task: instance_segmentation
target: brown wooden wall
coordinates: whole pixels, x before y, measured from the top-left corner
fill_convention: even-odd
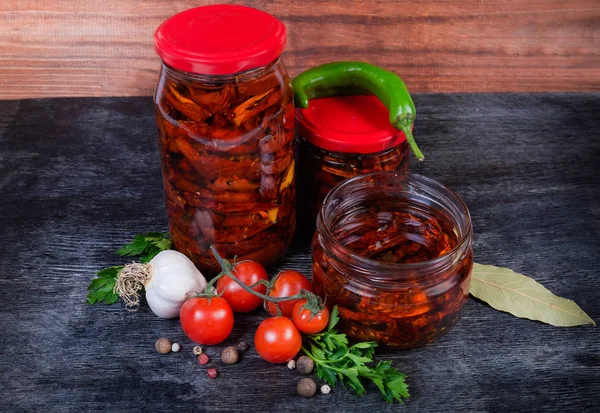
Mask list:
[[[404,78],[410,90],[416,92],[549,91],[575,91],[600,90],[600,0],[445,0],[283,1],[248,0],[234,2],[260,8],[281,18],[288,27],[289,41],[284,58],[292,76],[311,66],[333,60],[365,60],[391,69]],[[0,0],[0,99],[51,96],[85,96],[148,95],[152,93],[159,61],[152,48],[152,36],[156,27],[168,16],[190,7],[217,2],[196,0]]]

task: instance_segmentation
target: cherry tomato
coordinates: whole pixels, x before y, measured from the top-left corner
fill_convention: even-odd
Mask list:
[[[292,318],[295,325],[302,332],[308,334],[314,334],[320,332],[325,329],[329,321],[329,309],[326,307],[315,315],[308,309],[303,307],[307,300],[300,301],[294,306]]]
[[[292,270],[283,270],[276,276],[275,281],[268,295],[272,297],[287,297],[292,296],[298,293],[303,289],[312,292],[312,286],[309,280],[300,272]],[[299,300],[288,301],[280,302],[279,305],[283,316],[291,318],[294,306]],[[277,314],[276,304],[268,301],[267,305],[267,309],[272,316],[276,316]]]
[[[233,311],[245,313],[253,310],[260,306],[263,301],[262,299],[244,290],[238,283],[228,276],[225,276],[217,281],[216,291],[231,305]],[[252,285],[261,280],[268,281],[268,276],[266,271],[262,265],[253,261],[243,261],[234,265],[232,273],[246,285]],[[264,295],[266,291],[266,286],[261,284],[252,289]]]
[[[301,348],[302,344],[302,340],[301,335],[291,320],[285,317],[272,317],[263,320],[257,329],[254,340],[255,347],[258,353],[263,359],[272,363],[284,363],[294,358]]]
[[[202,297],[194,297],[185,301],[180,311],[180,320],[182,328],[187,337],[195,342],[206,345],[212,345],[220,343],[228,337],[232,330],[234,320],[232,308],[227,301],[220,297],[213,297],[209,299]]]

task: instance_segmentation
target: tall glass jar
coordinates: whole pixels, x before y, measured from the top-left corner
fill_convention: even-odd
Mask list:
[[[295,227],[294,112],[291,83],[280,55],[285,45],[286,33],[284,25],[273,16],[252,8],[230,5],[216,5],[187,10],[168,19],[156,30],[155,47],[163,62],[154,97],[167,212],[173,243],[176,249],[189,256],[200,269],[215,274],[220,268],[208,248],[213,244],[224,258],[251,259],[267,265],[281,256],[291,241]]]
[[[330,97],[310,100],[308,109],[296,109],[297,129],[297,149],[298,169],[302,171],[298,179],[299,220],[304,225],[314,227],[317,215],[328,192],[336,185],[345,179],[370,172],[391,171],[406,173],[410,171],[410,155],[409,146],[403,133],[390,125],[388,109],[374,96],[368,95]]]
[[[327,300],[328,305],[337,305],[341,316],[340,328],[348,334],[361,340],[373,340],[385,345],[398,348],[417,347],[432,341],[449,331],[459,319],[468,295],[473,259],[471,222],[467,207],[456,194],[433,180],[417,175],[386,173],[372,173],[349,179],[334,188],[327,197],[320,212],[312,245],[313,266],[312,271],[314,290]]]

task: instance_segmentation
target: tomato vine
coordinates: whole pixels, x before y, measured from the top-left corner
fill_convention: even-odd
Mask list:
[[[204,292],[196,295],[210,298],[218,295],[213,292],[214,286],[220,279],[226,276],[230,278],[234,281],[245,291],[268,302],[276,304],[278,315],[282,315],[278,304],[283,302],[295,300],[307,300],[306,308],[310,310],[314,315],[324,309],[324,304],[320,297],[303,288],[299,293],[285,297],[275,297],[255,291],[254,288],[261,284],[267,286],[267,292],[272,288],[277,276],[270,282],[261,280],[254,284],[248,285],[242,282],[234,273],[232,264],[228,261],[220,256],[217,250],[211,245],[210,249],[222,269],[221,273],[208,282]]]

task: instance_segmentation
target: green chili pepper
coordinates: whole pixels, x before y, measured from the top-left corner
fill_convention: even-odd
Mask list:
[[[412,134],[412,128],[416,115],[415,106],[405,84],[400,77],[394,73],[364,62],[334,62],[312,68],[298,75],[293,81],[293,85],[296,107],[307,108],[309,99],[343,95],[349,95],[370,93],[376,96],[389,110],[390,122],[394,127],[404,132],[405,136],[418,160],[422,161],[424,157],[417,145]]]

